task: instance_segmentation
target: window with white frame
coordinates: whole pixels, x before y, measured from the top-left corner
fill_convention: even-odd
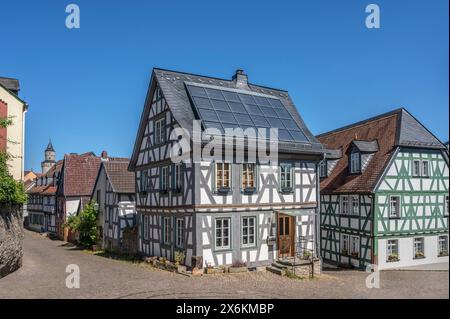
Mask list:
[[[216,164],[216,186],[217,190],[224,189],[230,189],[231,187],[231,164],[226,162],[219,162],[217,163]]]
[[[412,176],[415,177],[420,177],[421,171],[421,167],[420,160],[413,160],[412,171]]]
[[[155,137],[155,144],[157,144],[164,143],[166,140],[166,122],[165,117],[155,121],[155,133],[154,131]]]
[[[361,169],[360,164],[360,153],[355,151],[356,152],[352,152],[350,156],[350,173],[360,173]]]
[[[176,246],[179,248],[183,248],[184,246],[185,228],[185,222],[184,218],[177,218],[176,223]]]
[[[448,218],[449,214],[449,196],[447,195],[445,196],[444,211],[444,216],[447,216]]]
[[[167,166],[162,166],[160,172],[160,191],[163,192],[167,192],[169,187],[169,175],[168,173],[169,171]]]
[[[229,218],[216,218],[215,221],[215,248],[218,249],[226,249],[230,248],[230,225],[231,219]]]
[[[254,246],[256,242],[255,240],[256,228],[256,217],[252,216],[251,217],[247,216],[243,217],[242,218],[242,246]]]
[[[163,238],[164,244],[170,244],[171,242],[171,217],[164,217],[163,222]]]
[[[147,170],[143,170],[142,172],[141,170],[140,181],[140,192],[146,192],[147,190],[148,176],[148,172]]]
[[[144,215],[143,218],[143,238],[146,240],[150,239],[149,238],[149,217],[148,215]]]
[[[438,255],[439,257],[448,256],[448,236],[446,235],[442,235],[438,237]]]
[[[349,196],[347,195],[341,195],[341,214],[349,214]]]
[[[280,164],[280,185],[281,191],[286,192],[291,192],[293,187],[293,179],[292,164],[288,163],[284,163]]]
[[[357,236],[351,236],[350,241],[350,255],[355,258],[358,258],[359,254],[359,248],[360,238]]]
[[[341,237],[341,254],[345,256],[348,256],[349,252],[349,237],[351,236],[344,234],[342,234]]]
[[[322,178],[328,177],[327,176],[327,162],[325,159],[321,161],[319,165],[319,177]]]
[[[175,164],[173,167],[173,173],[172,171],[173,177],[173,183],[172,188],[173,186],[173,191],[178,193],[182,191],[182,177],[183,179],[182,172],[182,165],[181,163],[179,164]]]
[[[256,186],[255,182],[256,170],[256,165],[253,163],[245,163],[243,164],[242,165],[242,174],[241,178],[242,182],[242,188],[243,190],[254,189]]]
[[[387,240],[387,261],[390,262],[394,262],[399,260],[399,243],[397,239]]]
[[[429,177],[429,161],[427,160],[423,160],[422,163],[422,177]]]
[[[400,196],[390,196],[389,203],[389,218],[399,218],[401,217]]]
[[[424,238],[422,237],[416,237],[418,238],[414,238],[414,258],[423,258],[425,257],[424,244]]]
[[[357,195],[353,195],[355,196],[351,196],[351,214],[355,216],[358,216],[359,214],[359,196]]]

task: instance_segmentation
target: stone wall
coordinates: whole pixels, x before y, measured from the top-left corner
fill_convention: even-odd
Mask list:
[[[5,276],[21,267],[23,254],[23,239],[24,235],[23,228],[23,221],[21,208],[16,206],[13,207],[0,204],[0,278]]]

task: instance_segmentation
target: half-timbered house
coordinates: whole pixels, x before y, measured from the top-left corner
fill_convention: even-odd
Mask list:
[[[288,93],[284,91],[251,84],[246,75],[239,69],[231,80],[196,75],[159,69],[154,69],[151,78],[129,169],[136,173],[136,205],[139,227],[139,251],[146,255],[159,256],[174,260],[176,256],[184,255],[186,265],[200,267],[245,263],[249,266],[267,265],[279,258],[293,256],[303,251],[307,254],[317,249],[315,242],[318,208],[318,190],[317,167],[323,155],[323,147],[310,132],[301,118]],[[278,128],[278,161],[270,162],[231,159],[227,160],[223,157],[212,159],[196,158],[193,152],[178,147],[179,154],[188,154],[179,164],[170,159],[180,135],[173,130],[180,127],[191,137],[195,130],[194,120],[202,120],[202,130],[214,128],[222,135],[229,128]],[[196,139],[190,138],[191,147]],[[202,146],[207,139],[202,139]],[[270,140],[263,136],[265,142]]]
[[[325,262],[364,268],[369,264],[375,264],[379,269],[394,268],[432,263],[448,262],[449,161],[445,146],[426,128],[406,110],[402,108],[318,136],[318,140],[328,149],[325,158],[320,166],[321,190],[321,253]]]
[[[127,251],[129,249],[123,245],[123,233],[126,229],[130,230],[136,225],[135,196],[135,176],[133,172],[128,171],[129,159],[121,160],[103,161],[101,165],[91,197],[98,204],[99,218],[99,223],[102,228],[103,237],[102,239],[103,247],[109,250]]]

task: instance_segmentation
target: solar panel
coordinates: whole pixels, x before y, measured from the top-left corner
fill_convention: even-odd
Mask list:
[[[202,121],[205,128],[217,128],[223,133],[225,128],[234,128],[238,127],[245,129],[250,127],[255,128],[269,128],[273,127],[278,128],[278,136],[279,140],[306,142],[308,141],[305,135],[295,121],[280,99],[263,96],[256,94],[238,93],[222,88],[219,89],[194,85],[186,84],[187,89],[193,103],[195,111]]]

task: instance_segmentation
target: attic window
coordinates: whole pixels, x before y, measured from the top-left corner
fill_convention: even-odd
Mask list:
[[[356,174],[361,172],[361,166],[360,157],[360,153],[356,151],[355,151],[351,153],[350,158],[350,173],[352,174]]]
[[[320,178],[326,178],[327,176],[327,162],[325,159],[321,161],[319,165],[319,174]]]

